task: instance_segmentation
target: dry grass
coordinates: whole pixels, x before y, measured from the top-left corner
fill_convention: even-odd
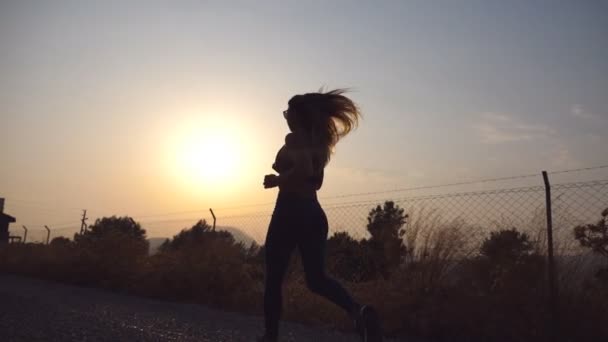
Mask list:
[[[444,220],[438,211],[420,209],[415,220],[408,223],[406,239],[409,252],[406,263],[386,279],[380,278],[361,283],[343,282],[358,301],[375,305],[382,315],[385,332],[398,336],[420,336],[434,340],[509,341],[577,340],[605,340],[608,336],[608,285],[592,277],[585,279],[577,290],[564,291],[559,303],[560,315],[559,337],[553,337],[549,324],[543,263],[535,259],[512,268],[497,268],[479,259],[479,243],[470,237],[476,228],[459,219]],[[219,241],[211,242],[200,248],[164,252],[151,256],[139,257],[129,256],[129,243],[114,244],[109,242],[93,249],[74,244],[62,245],[21,244],[0,246],[0,271],[57,280],[82,285],[102,287],[134,294],[181,301],[196,302],[232,310],[262,313],[263,267],[259,259],[247,257],[242,246]],[[340,309],[307,290],[301,268],[296,267],[291,270],[284,288],[284,315],[286,319],[315,324],[329,325],[342,329],[351,329],[351,322]]]

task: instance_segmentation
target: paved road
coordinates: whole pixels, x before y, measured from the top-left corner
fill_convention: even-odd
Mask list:
[[[0,341],[182,341],[249,341],[254,341],[262,326],[262,317],[212,310],[199,305],[183,304],[159,301],[117,294],[96,289],[82,288],[34,279],[0,274]],[[307,341],[322,342],[359,341],[356,336],[290,323],[282,323],[282,341]]]

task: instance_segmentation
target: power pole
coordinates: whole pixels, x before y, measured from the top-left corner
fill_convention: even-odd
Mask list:
[[[25,231],[24,234],[23,241],[21,242],[26,243],[27,233],[27,227],[23,225],[24,226],[22,226]]]
[[[88,219],[86,216],[87,210],[83,210],[83,214],[81,220],[81,226],[80,233],[81,235],[85,233],[87,229],[86,220]]]

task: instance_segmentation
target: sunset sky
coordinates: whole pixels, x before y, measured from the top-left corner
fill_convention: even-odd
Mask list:
[[[191,211],[190,217],[208,216],[207,209],[273,202],[276,191],[263,191],[262,182],[287,131],[282,113],[290,96],[321,88],[351,87],[350,97],[360,105],[364,116],[359,129],[339,143],[328,169],[320,197],[431,184],[577,168],[608,164],[608,1],[102,1],[1,1],[0,6],[0,197],[6,197],[6,211],[33,230],[48,226],[76,228],[81,209],[88,209],[92,218],[104,215],[131,215],[140,220],[159,214]],[[161,230],[148,235],[165,236]]]

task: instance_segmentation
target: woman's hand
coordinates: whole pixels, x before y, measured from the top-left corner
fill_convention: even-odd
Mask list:
[[[269,174],[264,177],[264,182],[263,184],[266,189],[275,187],[279,185],[279,176],[278,176],[274,174]]]

